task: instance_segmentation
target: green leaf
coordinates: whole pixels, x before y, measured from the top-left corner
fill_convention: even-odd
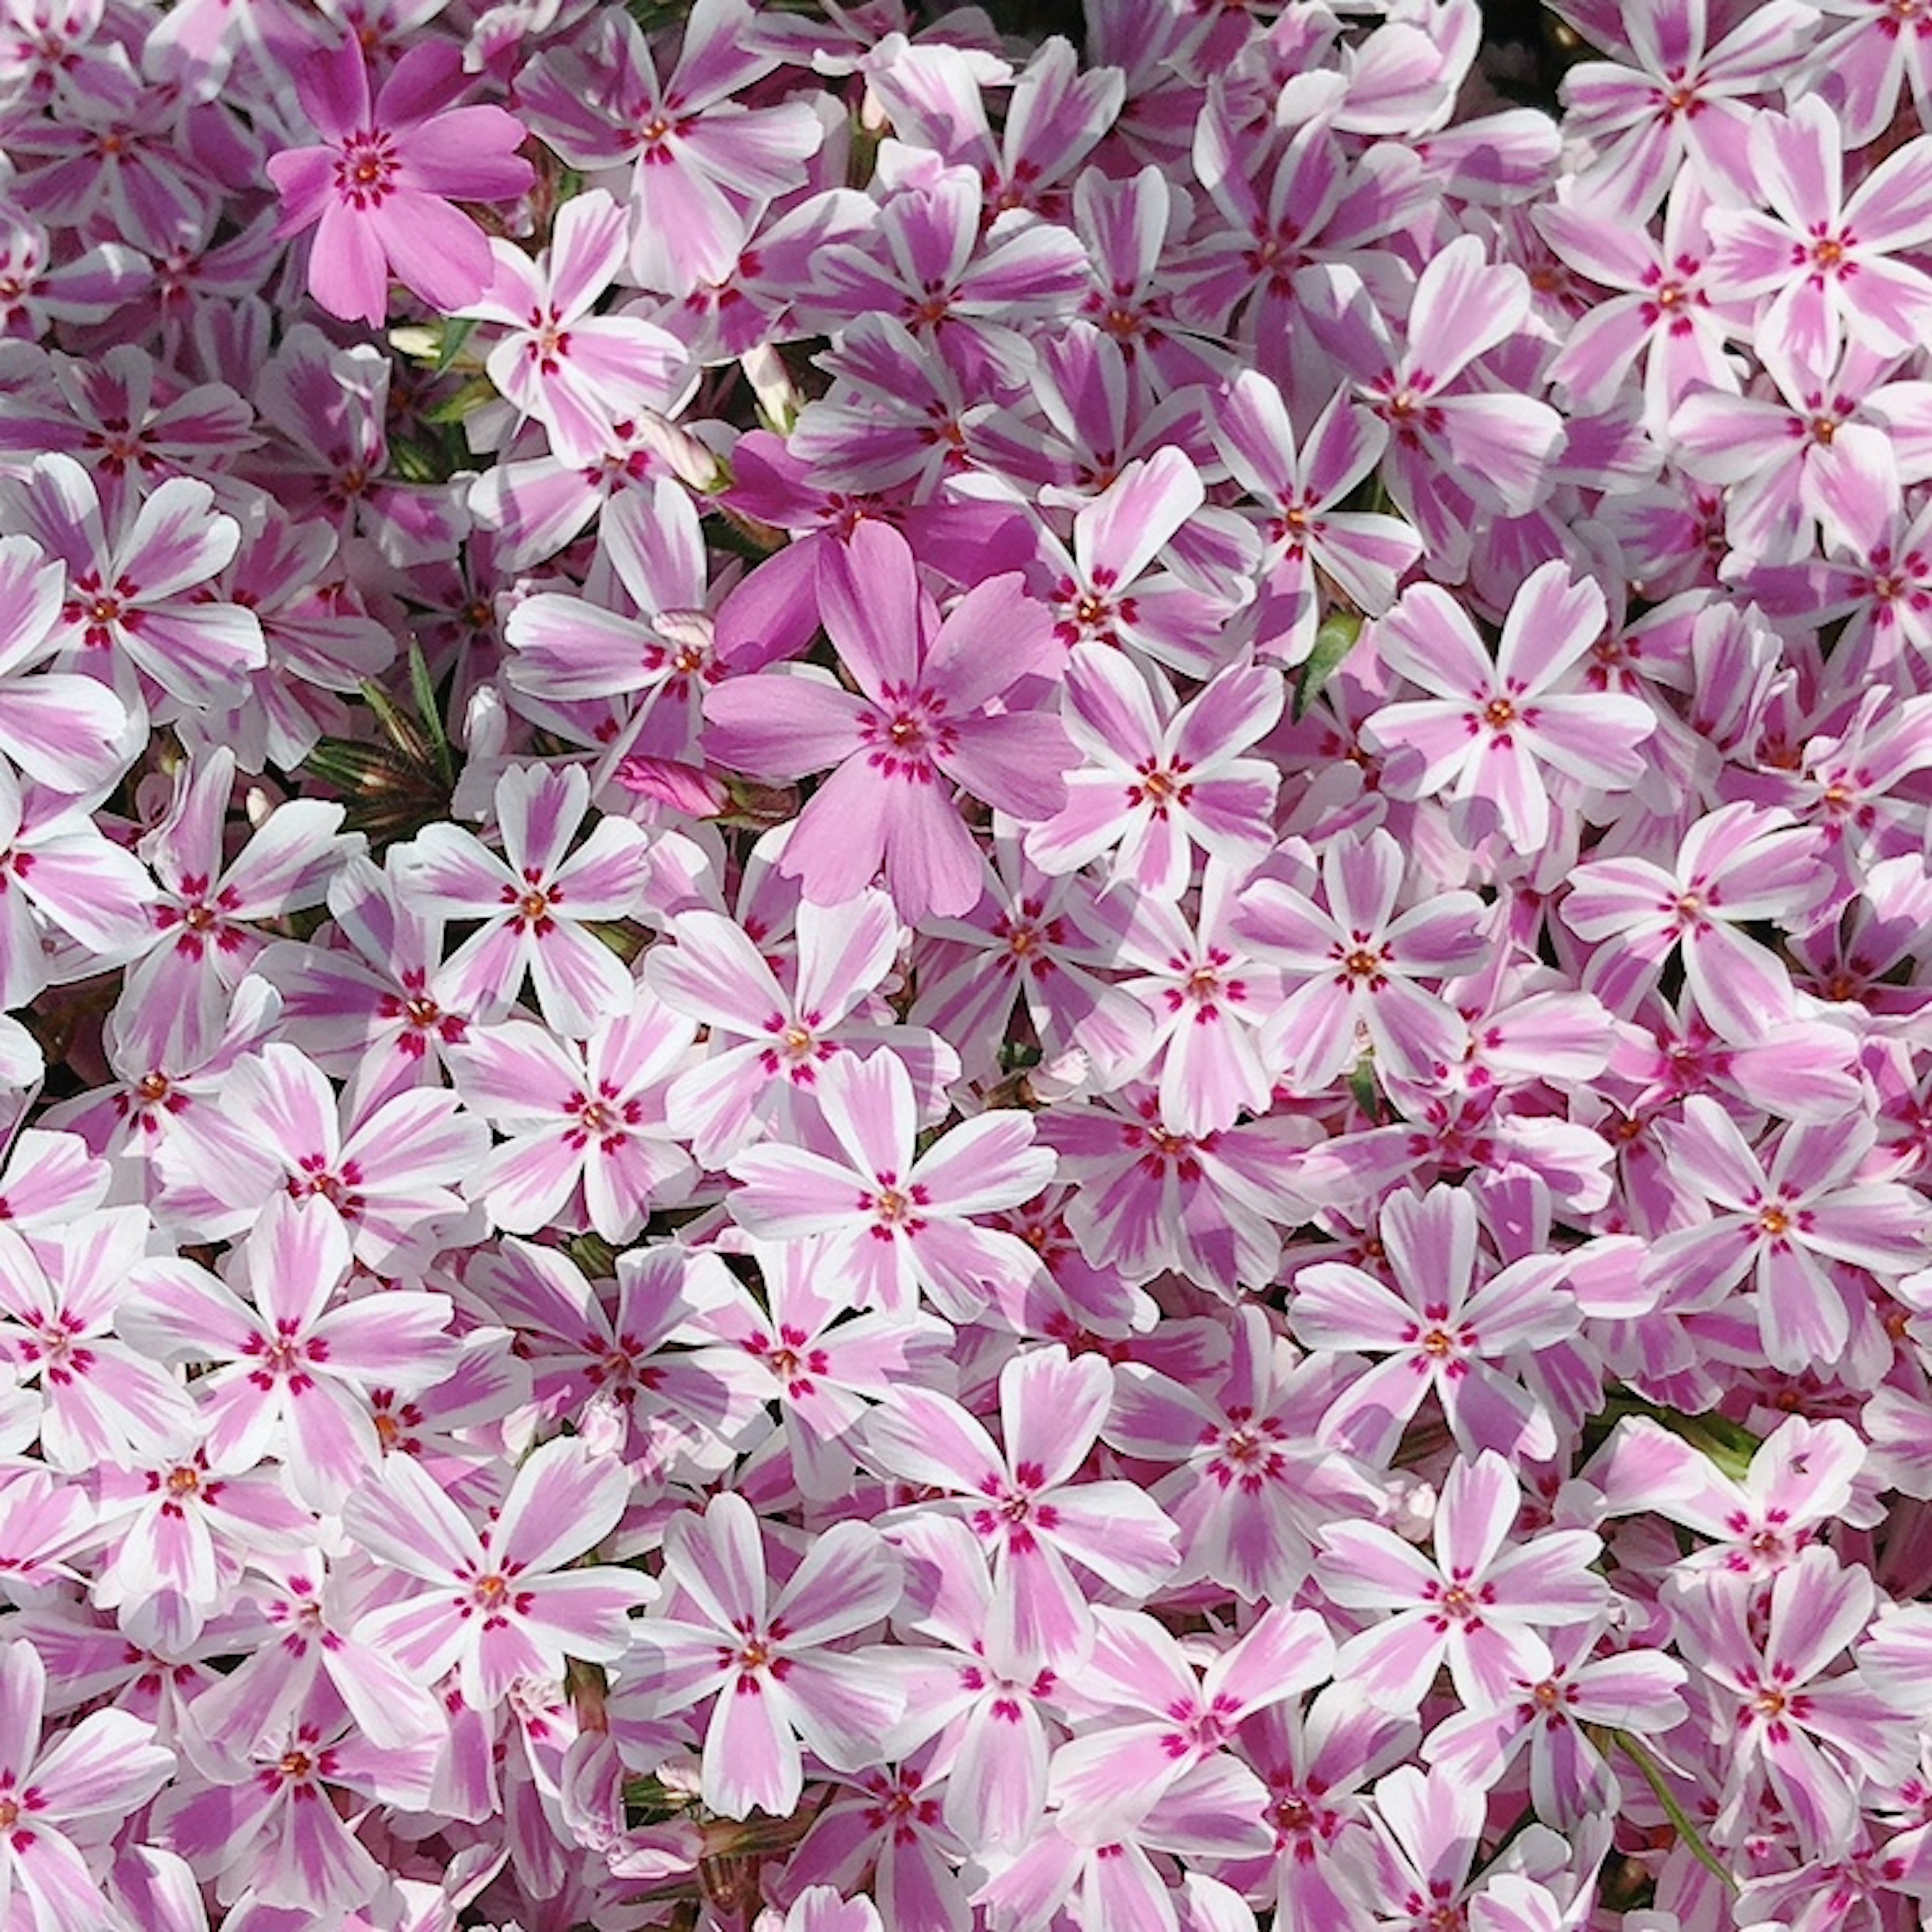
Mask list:
[[[440,375],[448,371],[458,360],[478,325],[478,318],[472,317],[446,318],[442,325],[433,368],[435,374]]]
[[[1360,1112],[1370,1120],[1379,1122],[1382,1118],[1381,1096],[1376,1078],[1372,1058],[1366,1055],[1358,1060],[1347,1078],[1351,1094]]]
[[[1732,1894],[1740,1892],[1739,1882],[1712,1850],[1668,1786],[1661,1770],[1648,1752],[1627,1732],[1613,1729],[1608,1734],[1611,1740],[1630,1758],[1657,1797],[1666,1816],[1691,1854]]]
[[[446,784],[454,784],[455,776],[454,759],[436,689],[419,642],[411,641],[409,663],[412,687],[428,742],[439,776]]]
[[[614,1275],[618,1251],[595,1233],[586,1233],[571,1238],[563,1244],[565,1251],[587,1276],[593,1280],[608,1278]]]
[[[460,424],[471,412],[497,398],[498,392],[486,376],[478,376],[464,383],[460,388],[424,412],[422,420],[434,425]],[[411,480],[434,480],[428,478]]]
[[[1297,722],[1304,718],[1333,674],[1353,648],[1360,635],[1364,620],[1358,612],[1336,610],[1319,626],[1312,650],[1301,668],[1293,698],[1292,716]]]

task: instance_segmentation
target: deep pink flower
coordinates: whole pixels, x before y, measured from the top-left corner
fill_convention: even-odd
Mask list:
[[[1024,706],[1025,683],[1057,669],[1048,613],[1023,594],[1018,577],[1003,574],[980,583],[941,622],[920,584],[910,548],[890,527],[869,520],[820,554],[817,581],[822,618],[860,691],[854,694],[812,678],[770,676],[733,680],[710,692],[705,702],[710,755],[734,768],[785,779],[835,765],[800,815],[780,866],[816,904],[838,904],[862,892],[881,868],[902,917],[965,912],[980,892],[978,850],[947,790],[950,782],[1028,822],[1047,818],[1060,807],[1073,752],[1055,718]]]
[[[522,124],[496,106],[454,105],[468,86],[459,49],[449,41],[424,40],[404,54],[372,100],[363,43],[353,34],[304,63],[296,76],[297,93],[322,142],[270,156],[266,167],[283,200],[282,236],[317,227],[309,259],[309,286],[317,302],[332,314],[379,326],[386,313],[391,273],[431,308],[451,312],[476,300],[491,279],[491,256],[484,232],[452,205],[452,197],[473,201],[507,200],[525,193],[535,178],[532,167],[513,152],[525,136]]]

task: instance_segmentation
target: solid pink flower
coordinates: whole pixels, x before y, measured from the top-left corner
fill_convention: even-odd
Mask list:
[[[1024,706],[1025,686],[1058,670],[1050,616],[1010,574],[988,578],[963,597],[942,622],[920,585],[910,548],[890,526],[869,520],[820,553],[816,580],[821,615],[836,650],[860,688],[856,694],[818,679],[774,675],[732,680],[706,697],[707,748],[713,758],[736,769],[785,780],[835,765],[799,817],[780,866],[816,904],[836,904],[862,892],[880,869],[903,918],[964,913],[980,894],[980,853],[949,792],[951,783],[1024,820],[1044,820],[1060,808],[1074,753],[1057,718]]]
[[[266,167],[283,200],[282,236],[317,227],[309,260],[309,286],[317,302],[332,314],[379,326],[386,310],[390,273],[430,307],[448,313],[475,301],[491,280],[491,253],[483,230],[452,205],[452,198],[481,202],[514,199],[531,187],[535,170],[513,152],[525,137],[523,124],[499,107],[454,105],[470,84],[454,43],[426,40],[405,52],[371,102],[368,68],[362,41],[353,34],[305,62],[296,76],[297,92],[322,143],[272,155]]]

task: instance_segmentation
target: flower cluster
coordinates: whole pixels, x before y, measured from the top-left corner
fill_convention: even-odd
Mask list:
[[[1932,16],[1920,0],[1552,0],[1540,50],[1488,40],[1474,0],[1088,0],[1084,38],[899,0],[0,0],[0,1928],[28,1932],[1911,1932],[1932,1899]]]

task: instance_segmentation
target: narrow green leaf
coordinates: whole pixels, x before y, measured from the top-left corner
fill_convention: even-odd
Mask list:
[[[1661,1770],[1648,1752],[1627,1732],[1613,1729],[1608,1736],[1633,1762],[1657,1797],[1666,1816],[1692,1855],[1734,1895],[1740,1891],[1739,1882],[1712,1850],[1668,1786]]]
[[[419,643],[412,640],[408,658],[412,692],[439,776],[446,784],[454,784],[455,774],[452,753],[433,679]]]
[[[496,398],[498,392],[486,376],[478,376],[464,383],[458,391],[423,412],[423,421],[434,424],[459,424],[476,410]],[[428,478],[411,480],[434,480]]]
[[[1319,626],[1312,650],[1301,668],[1293,698],[1292,717],[1298,722],[1304,716],[1359,638],[1364,622],[1360,613],[1336,610]]]
[[[1378,1122],[1381,1118],[1381,1099],[1371,1058],[1366,1055],[1358,1060],[1348,1077],[1348,1088],[1358,1108],[1367,1118]]]
[[[436,374],[445,374],[457,362],[479,324],[477,317],[458,317],[446,319],[442,324],[433,369]]]

